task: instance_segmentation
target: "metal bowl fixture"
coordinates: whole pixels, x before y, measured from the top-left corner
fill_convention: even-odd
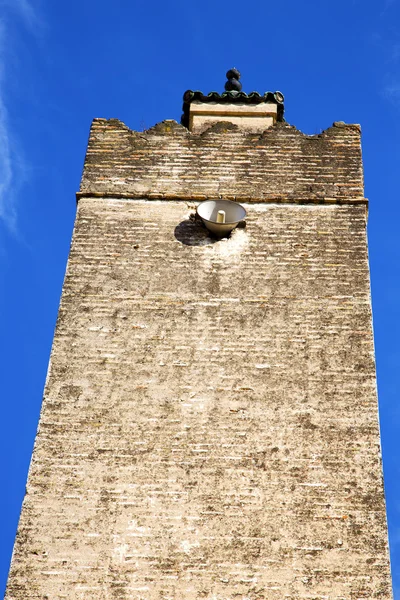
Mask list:
[[[199,204],[197,208],[197,213],[207,228],[214,236],[219,238],[227,236],[246,216],[246,211],[243,206],[235,202],[227,200],[208,200]]]

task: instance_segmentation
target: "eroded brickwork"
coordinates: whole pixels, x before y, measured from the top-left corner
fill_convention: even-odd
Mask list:
[[[130,197],[206,199],[220,197],[250,202],[271,200],[285,202],[353,202],[363,198],[363,180],[360,145],[360,129],[358,125],[336,124],[318,136],[307,136],[286,123],[279,123],[260,134],[249,134],[228,123],[219,123],[200,135],[194,134],[174,121],[166,121],[145,132],[134,132],[117,120],[96,119],[92,124],[80,194],[116,195]]]
[[[278,152],[277,137],[289,135],[297,148],[298,174],[317,170],[313,190],[341,190],[336,204],[326,205],[316,192],[307,197],[302,177],[282,176],[266,154],[266,133],[255,151],[255,136],[242,136],[243,148],[230,149],[236,197],[244,190],[242,157],[249,153],[247,192],[255,193],[248,208],[247,228],[235,230],[230,239],[214,241],[194,219],[189,183],[181,182],[165,147],[176,157],[191,137],[177,125],[165,133],[166,123],[146,134],[156,158],[129,158],[125,145],[140,138],[116,122],[95,121],[90,144],[115,144],[115,158],[108,148],[87,157],[82,190],[94,197],[81,197],[53,347],[48,380],[5,600],[300,600],[391,600],[384,497],[382,482],[365,228],[366,208],[362,201],[362,182],[358,130],[353,126],[333,128],[313,142],[290,128],[278,126],[271,139]],[[217,183],[211,177],[213,165],[239,132],[212,130],[207,136],[220,140],[218,152],[200,167],[205,150],[192,151],[193,168],[185,167],[195,193],[211,194]],[[332,164],[348,170],[346,175],[337,174],[338,187],[322,179],[324,169],[307,153],[318,146],[322,154],[330,146]],[[165,191],[165,201],[134,197],[146,186]],[[258,161],[271,176],[262,183],[249,167]],[[271,203],[275,192],[280,202],[292,188],[292,204]],[[133,197],[125,199],[111,196],[116,188]],[[173,200],[173,189],[189,199]],[[215,167],[216,178],[222,176],[222,163]],[[111,197],[95,197],[104,188]],[[288,150],[287,161],[294,167],[294,157]],[[323,158],[328,181],[331,167]],[[255,202],[265,192],[266,203]],[[126,163],[126,173],[115,167]]]

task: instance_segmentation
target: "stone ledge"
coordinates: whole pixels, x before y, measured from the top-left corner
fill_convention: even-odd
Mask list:
[[[224,194],[223,199],[252,204],[260,203],[269,204],[286,204],[290,205],[309,204],[333,205],[354,204],[363,204],[368,206],[368,199],[364,197],[358,197],[352,198],[344,197],[328,198],[330,197],[318,198],[311,198],[307,199],[303,198],[273,197],[264,197],[233,195]],[[107,198],[139,200],[160,200],[189,202],[187,201],[200,202],[212,199],[217,199],[213,196],[204,194],[191,194],[186,196],[182,194],[141,193],[127,192],[77,191],[76,196],[77,203],[80,199],[87,198]]]

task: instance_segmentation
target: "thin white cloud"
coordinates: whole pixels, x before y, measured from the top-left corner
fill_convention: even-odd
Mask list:
[[[21,19],[27,29],[34,33],[38,33],[43,27],[43,22],[36,9],[35,10],[29,0],[1,0],[0,5],[5,7],[17,15],[17,17]]]
[[[15,193],[13,189],[13,182],[14,172],[12,166],[12,155],[8,122],[7,112],[1,97],[0,98],[0,217],[11,230],[15,231],[16,225],[16,216]]]
[[[0,7],[4,8],[0,21],[0,219],[13,233],[17,234],[17,202],[18,188],[23,176],[21,166],[24,162],[19,147],[18,138],[10,123],[7,107],[7,100],[8,78],[12,76],[8,68],[10,56],[15,52],[19,41],[15,33],[15,28],[11,27],[9,22],[11,13],[18,17],[28,31],[36,35],[42,31],[44,25],[29,0],[0,0]]]
[[[398,31],[391,26],[393,21],[389,12],[392,7],[395,6],[395,0],[385,0],[383,4],[383,10],[380,14],[381,20],[379,30],[372,33],[370,37],[370,41],[376,48],[379,53],[381,68],[381,86],[380,93],[383,98],[397,108],[400,108],[400,78],[398,74],[398,68],[400,61],[400,36]]]
[[[400,42],[396,41],[388,41],[385,47],[383,47],[387,57],[386,67],[387,71],[383,77],[383,96],[394,105],[399,108],[400,106],[400,78],[398,75],[398,64],[400,60]]]
[[[384,94],[387,99],[397,106],[400,106],[400,81],[392,81],[391,83],[387,84],[384,88]]]
[[[380,14],[381,19],[383,17],[384,17],[389,10],[394,5],[395,1],[396,0],[384,0],[382,10]]]
[[[18,1],[13,0],[13,4],[17,9],[20,15],[23,19],[27,27],[33,30],[36,26],[41,26],[41,22],[37,14],[34,10],[31,4],[26,0],[16,0]]]
[[[398,62],[400,58],[400,43],[398,42],[394,42],[391,49],[391,60],[395,62]]]
[[[11,230],[15,231],[16,225],[16,217],[15,194],[13,188],[13,184],[14,174],[12,165],[11,134],[5,101],[6,77],[6,57],[5,48],[7,47],[6,28],[3,22],[0,22],[0,218]]]

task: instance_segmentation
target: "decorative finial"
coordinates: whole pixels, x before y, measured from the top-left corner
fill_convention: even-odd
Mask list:
[[[240,72],[235,68],[234,68],[227,71],[226,76],[228,80],[225,84],[225,90],[228,91],[235,91],[240,92],[242,89],[242,85],[239,80],[241,76]]]

